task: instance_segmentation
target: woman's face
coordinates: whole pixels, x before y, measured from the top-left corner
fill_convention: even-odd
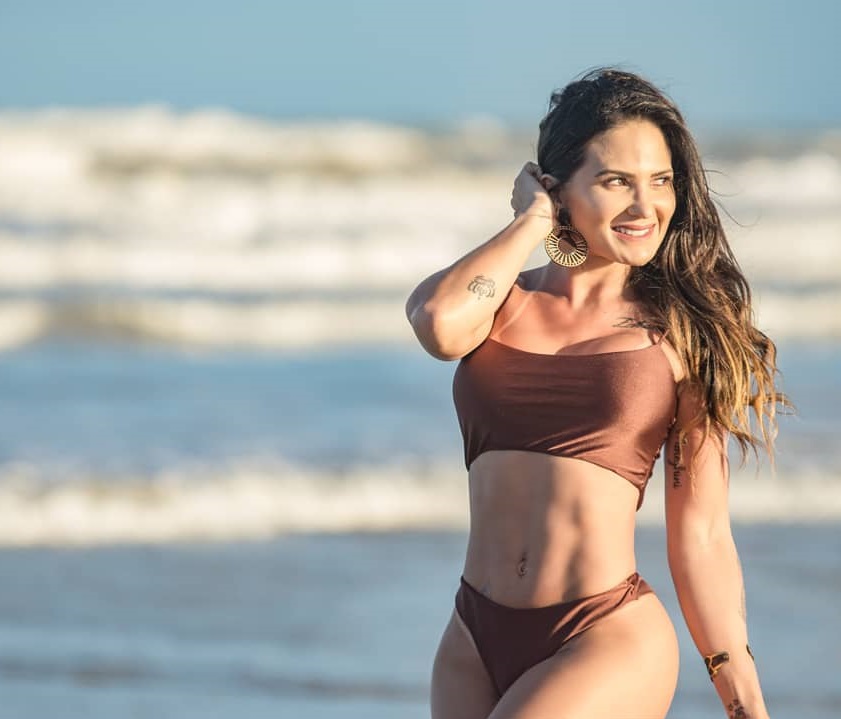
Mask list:
[[[608,130],[592,139],[586,147],[584,162],[557,194],[561,204],[569,213],[573,224],[584,236],[588,243],[590,255],[610,261],[638,267],[652,259],[663,240],[674,212],[676,203],[670,150],[661,131],[653,122],[645,120],[630,120]]]

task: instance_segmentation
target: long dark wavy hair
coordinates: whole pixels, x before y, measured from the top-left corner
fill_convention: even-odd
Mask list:
[[[702,399],[703,410],[688,426],[679,428],[681,440],[691,428],[703,425],[705,438],[711,431],[728,432],[738,441],[743,461],[748,448],[764,447],[772,459],[778,407],[791,408],[788,398],[777,389],[776,345],[755,326],[750,289],[728,243],[707,180],[695,142],[674,102],[649,82],[635,74],[611,68],[595,69],[551,96],[549,111],[540,123],[537,156],[541,171],[555,176],[561,188],[583,164],[588,143],[599,134],[626,121],[644,119],[659,127],[671,152],[676,208],[666,235],[655,256],[646,265],[631,268],[629,281],[646,314],[644,324],[664,334],[683,360],[687,375],[683,381]],[[751,425],[750,409],[756,418],[756,432]]]

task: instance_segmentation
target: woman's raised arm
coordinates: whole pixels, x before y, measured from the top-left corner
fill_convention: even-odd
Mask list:
[[[446,360],[457,359],[467,354],[486,338],[492,326],[495,313],[499,309],[532,251],[553,228],[554,207],[551,199],[541,183],[551,187],[553,178],[543,175],[535,163],[527,163],[516,178],[511,203],[515,216],[514,220],[499,233],[446,268],[426,278],[411,293],[406,304],[406,314],[422,346],[435,357]]]

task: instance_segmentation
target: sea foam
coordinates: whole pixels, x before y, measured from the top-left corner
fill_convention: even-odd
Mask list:
[[[53,484],[38,477],[36,468],[19,465],[2,467],[4,480],[0,487],[0,546],[74,545],[259,540],[300,532],[411,531],[466,530],[468,514],[466,476],[455,457],[452,462],[360,466],[331,471],[285,465],[237,464],[222,468],[171,468],[153,477],[78,476]],[[737,522],[841,522],[841,477],[812,472],[776,476],[747,469],[734,472],[730,491],[731,517]],[[637,519],[644,525],[663,525],[662,471],[658,466]]]
[[[219,111],[176,113],[162,106],[117,110],[65,110],[0,113],[0,347],[12,348],[39,339],[72,336],[113,341],[140,340],[179,345],[296,348],[334,343],[404,342],[403,299],[421,278],[449,264],[495,233],[511,219],[509,203],[512,182],[523,161],[533,159],[533,134],[492,126],[469,126],[433,131],[371,123],[276,123]],[[827,132],[796,143],[766,140],[727,145],[711,141],[705,145],[709,175],[735,252],[755,290],[763,326],[778,337],[841,337],[836,311],[841,297],[841,139]],[[529,267],[547,261],[539,247],[528,262]]]

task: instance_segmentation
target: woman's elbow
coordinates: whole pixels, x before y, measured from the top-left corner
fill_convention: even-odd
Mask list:
[[[448,361],[460,359],[468,353],[475,347],[476,343],[472,332],[460,332],[439,312],[432,310],[425,304],[419,304],[412,306],[407,302],[406,314],[416,336],[423,347],[429,354],[438,359]]]
[[[697,561],[706,562],[712,558],[722,556],[729,547],[733,545],[733,540],[729,525],[715,525],[707,523],[698,523],[682,527],[680,531],[669,531],[667,538],[667,554],[668,562],[671,568],[680,567]]]

